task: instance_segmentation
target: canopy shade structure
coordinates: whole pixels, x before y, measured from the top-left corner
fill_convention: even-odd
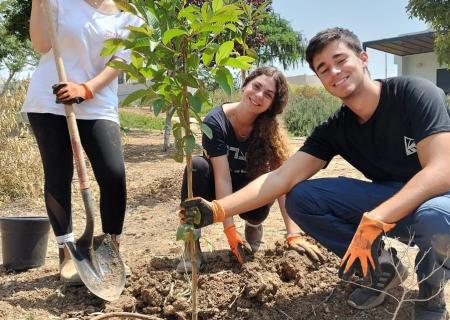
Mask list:
[[[399,56],[404,56],[432,52],[433,50],[434,38],[435,32],[432,31],[428,32],[423,32],[405,35],[392,38],[388,38],[379,40],[363,42],[363,46],[364,50],[370,48],[384,52],[390,53]]]

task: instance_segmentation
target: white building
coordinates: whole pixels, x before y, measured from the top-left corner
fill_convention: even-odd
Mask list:
[[[370,48],[384,52],[389,53],[394,55],[394,62],[398,68],[398,75],[409,75],[422,77],[431,81],[444,90],[446,94],[450,94],[450,70],[438,64],[437,56],[433,50],[435,31],[427,31],[413,33],[391,38],[364,42],[363,45],[364,50]]]
[[[286,77],[287,82],[291,84],[302,85],[318,86],[322,86],[321,82],[317,76],[315,75],[307,75],[306,74],[302,75],[292,76]]]

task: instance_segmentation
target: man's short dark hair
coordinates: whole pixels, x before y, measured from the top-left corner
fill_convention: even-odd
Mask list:
[[[360,41],[356,35],[352,32],[350,30],[338,27],[337,27],[324,30],[316,34],[310,41],[307,47],[306,52],[306,60],[313,71],[316,72],[313,65],[313,59],[315,55],[322,51],[325,46],[332,42],[337,40],[343,42],[348,48],[352,50],[358,55],[363,49]]]

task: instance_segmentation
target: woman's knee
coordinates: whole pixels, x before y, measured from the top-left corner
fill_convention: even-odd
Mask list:
[[[212,168],[210,162],[204,157],[197,156],[192,158],[192,185],[193,195],[202,197],[208,200],[212,200],[215,194],[214,185],[214,178]],[[181,194],[181,198],[182,200],[186,199],[188,195],[187,184],[187,169],[185,166],[182,183]]]
[[[258,225],[262,223],[268,216],[270,211],[270,209],[273,203],[272,203],[261,207],[260,207],[251,211],[240,214],[240,217],[249,223],[254,225]]]
[[[98,183],[101,188],[122,188],[126,183],[126,175],[125,168],[123,164],[117,164],[113,166],[104,166],[102,171],[95,174]]]

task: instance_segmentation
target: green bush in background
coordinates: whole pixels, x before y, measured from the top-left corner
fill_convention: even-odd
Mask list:
[[[241,96],[241,91],[238,89],[233,89],[231,94],[230,96],[226,94],[223,90],[215,90],[209,94],[212,102],[212,105],[208,108],[203,108],[202,106],[201,115],[204,116],[213,108],[217,106],[225,103],[236,102],[240,100]]]
[[[119,113],[120,122],[122,130],[126,131],[130,129],[151,130],[158,130],[162,131],[164,127],[165,123],[164,118],[156,117],[152,114],[142,114],[124,110],[120,110]]]
[[[338,109],[341,105],[340,100],[330,95],[323,89],[319,87],[315,87],[306,85],[300,86],[291,86],[288,104],[282,116],[286,128],[291,135],[298,136],[306,136],[310,135],[314,128],[316,126],[326,119]]]

